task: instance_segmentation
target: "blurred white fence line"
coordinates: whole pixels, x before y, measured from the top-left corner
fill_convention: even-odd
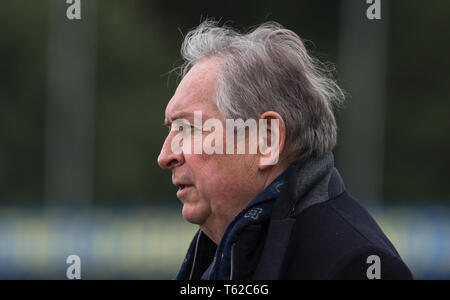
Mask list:
[[[179,208],[144,206],[132,207],[95,208],[89,211],[62,209],[41,210],[28,208],[0,207],[0,279],[15,278],[42,278],[65,279],[67,256],[74,254],[81,258],[81,279],[170,279],[174,277],[183,259],[190,242],[197,228],[183,220]],[[371,209],[376,219],[412,270],[415,277],[419,279],[450,279],[450,209],[446,207],[426,208],[418,207],[394,206],[381,209]]]

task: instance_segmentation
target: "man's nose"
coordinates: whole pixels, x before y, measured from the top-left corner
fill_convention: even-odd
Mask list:
[[[171,148],[171,143],[169,137],[167,137],[162,148],[160,153],[158,157],[158,163],[161,168],[164,169],[170,170],[174,168],[183,164],[184,162],[184,157],[183,153],[178,154],[174,153],[173,152]]]

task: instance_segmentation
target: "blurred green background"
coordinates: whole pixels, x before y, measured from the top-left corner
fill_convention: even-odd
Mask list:
[[[82,278],[170,278],[174,276],[196,227],[183,221],[170,173],[159,169],[156,160],[167,131],[163,125],[165,107],[180,79],[168,71],[181,64],[179,51],[184,35],[208,16],[242,30],[268,20],[277,21],[302,37],[315,56],[335,64],[339,82],[348,93],[347,103],[337,113],[340,130],[338,145],[335,152],[337,165],[350,192],[370,209],[418,278],[450,278],[450,58],[450,2],[443,0],[381,0],[382,20],[368,20],[365,13],[369,6],[364,0],[195,1],[181,2],[131,0],[81,0],[81,20],[68,20],[65,15],[69,5],[62,0],[36,1],[4,0],[0,5],[0,278],[65,278],[65,257],[78,253],[82,259]]]

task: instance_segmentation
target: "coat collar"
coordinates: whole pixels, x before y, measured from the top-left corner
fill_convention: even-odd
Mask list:
[[[259,263],[254,274],[254,279],[279,279],[290,237],[293,226],[296,220],[304,210],[316,204],[325,202],[336,197],[346,190],[338,171],[334,167],[333,153],[329,153],[320,158],[314,158],[302,159],[294,163],[295,167],[274,205],[273,209],[266,241]]]
[[[306,158],[296,161],[294,169],[290,174],[289,178],[274,206],[271,220],[278,220],[296,216],[306,209],[311,206],[328,200],[342,193],[345,189],[343,182],[338,172],[334,167],[334,158],[331,152],[319,158]]]

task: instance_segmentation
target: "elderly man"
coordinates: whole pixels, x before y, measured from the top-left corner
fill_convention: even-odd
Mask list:
[[[334,167],[332,150],[336,143],[336,124],[332,109],[344,98],[342,92],[323,65],[308,54],[301,40],[294,32],[284,29],[277,23],[266,23],[243,35],[227,27],[218,27],[215,22],[208,20],[186,35],[182,48],[185,63],[182,67],[182,79],[166,109],[165,122],[170,129],[158,159],[159,166],[171,171],[173,184],[179,188],[177,196],[183,204],[182,215],[187,221],[199,225],[199,230],[193,239],[176,279],[410,279],[412,275],[391,243],[365,209],[347,193],[340,175]],[[234,145],[238,125],[230,131],[226,125],[229,120],[265,120],[267,126],[258,125],[257,145],[266,145],[252,153],[249,149],[252,132],[247,125],[256,123],[245,122],[244,139],[238,137]],[[209,145],[213,148],[221,143],[234,149],[240,141],[245,143],[243,152],[206,151],[205,146],[198,138],[206,138],[215,128],[215,139],[209,139]],[[203,120],[215,120],[214,126],[206,126]],[[180,140],[180,125],[185,132]],[[200,145],[202,151],[192,151]],[[198,113],[204,118],[199,122]]]

